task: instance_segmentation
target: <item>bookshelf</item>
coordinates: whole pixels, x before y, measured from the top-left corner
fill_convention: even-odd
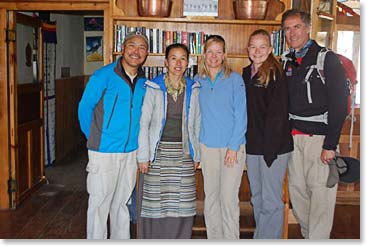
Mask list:
[[[195,34],[195,41],[199,38],[201,42],[195,42],[195,53],[188,42],[191,53],[190,65],[195,65],[201,57],[201,46],[207,35],[216,34],[223,36],[226,41],[226,49],[228,60],[234,70],[241,73],[243,67],[249,64],[249,60],[246,48],[249,35],[255,30],[261,28],[268,30],[270,32],[275,32],[279,30],[281,25],[280,21],[282,11],[274,17],[274,13],[270,18],[263,20],[237,20],[234,16],[232,0],[219,0],[218,17],[183,17],[183,0],[177,0],[173,1],[170,17],[161,18],[153,17],[139,17],[137,11],[136,1],[120,0],[111,0],[111,16],[110,21],[111,33],[109,39],[111,49],[109,53],[111,61],[115,60],[121,53],[116,47],[116,43],[121,42],[121,38],[116,33],[116,26],[122,26],[128,28],[140,28],[157,30],[159,35],[169,32],[183,34],[181,33]],[[164,44],[165,36],[158,36],[162,47],[151,51],[144,65],[151,67],[157,66],[159,67],[164,66]],[[286,9],[290,8],[290,0],[269,0],[275,3],[283,3]]]
[[[233,70],[242,74],[243,67],[247,66],[250,62],[247,52],[247,42],[250,34],[254,31],[260,28],[264,29],[271,33],[278,31],[281,27],[281,14],[291,7],[291,0],[269,0],[268,6],[272,10],[266,15],[265,20],[239,20],[235,19],[233,7],[233,0],[218,0],[218,17],[183,17],[183,0],[173,0],[172,9],[169,17],[164,18],[144,17],[138,16],[137,7],[137,1],[123,0],[110,0],[110,16],[108,25],[111,31],[108,38],[110,50],[107,51],[111,61],[115,60],[122,53],[115,49],[116,43],[121,41],[116,38],[115,26],[123,26],[129,28],[145,27],[145,31],[148,29],[159,29],[158,33],[169,32],[184,33],[184,32],[197,34],[202,33],[201,37],[211,34],[221,35],[226,41],[226,50],[228,61]],[[164,49],[163,47],[156,52],[150,52],[144,65],[144,70],[147,75],[164,71]],[[250,197],[250,193],[247,175],[243,175],[240,193],[241,209],[243,209],[243,204],[249,204]],[[197,170],[197,194],[198,214],[202,214],[203,192],[203,186],[201,170]],[[201,49],[200,51],[190,55],[190,64],[193,65],[197,64],[201,58]],[[288,216],[289,200],[285,191],[285,215]],[[192,231],[205,231],[205,227],[194,226]],[[287,238],[287,231],[288,220],[285,220],[284,238]],[[241,230],[253,230],[253,228],[241,228]],[[196,72],[190,73],[190,76]]]

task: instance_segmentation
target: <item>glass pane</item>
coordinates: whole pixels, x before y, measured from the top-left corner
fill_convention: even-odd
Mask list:
[[[33,27],[17,23],[16,30],[16,38],[17,60],[17,84],[24,84],[29,83],[38,82],[37,75],[37,65],[38,61],[37,46],[36,48],[37,42],[35,39],[36,35],[35,35]]]

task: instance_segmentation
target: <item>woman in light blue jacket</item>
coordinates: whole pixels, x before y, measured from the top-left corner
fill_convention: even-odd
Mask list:
[[[193,225],[193,218],[196,213],[196,193],[195,170],[200,161],[199,150],[200,113],[198,102],[199,84],[184,76],[185,71],[188,65],[189,52],[186,46],[182,44],[172,44],[166,48],[165,64],[168,68],[168,72],[146,82],[146,93],[142,108],[142,113],[140,124],[138,158],[140,175],[138,197],[138,222],[139,238],[154,239],[171,238],[190,239]]]
[[[201,167],[203,175],[205,196],[204,205],[204,215],[208,239],[239,239],[239,218],[240,214],[239,199],[239,191],[245,163],[245,146],[246,142],[245,135],[247,127],[246,96],[245,85],[241,75],[231,69],[226,58],[225,40],[220,35],[211,35],[205,40],[203,57],[200,62],[199,67],[199,73],[193,78],[201,84],[199,102],[202,116],[200,138]]]

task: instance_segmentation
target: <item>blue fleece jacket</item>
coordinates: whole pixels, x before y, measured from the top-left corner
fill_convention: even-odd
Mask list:
[[[244,82],[240,74],[233,72],[226,79],[221,71],[213,82],[208,78],[200,78],[197,74],[194,79],[201,84],[199,97],[199,101],[202,118],[201,121],[200,142],[210,148],[228,148],[235,151],[239,151],[240,145],[246,143],[245,135],[247,128],[246,92]]]
[[[91,77],[86,87],[79,105],[78,112],[80,126],[88,141],[87,144],[88,149],[100,152],[109,153],[127,153],[138,149],[138,138],[140,123],[141,108],[145,92],[144,84],[146,79],[142,74],[138,74],[138,78],[135,84],[134,93],[129,82],[116,72],[116,68],[119,66],[120,58],[118,61],[105,66],[95,72]]]

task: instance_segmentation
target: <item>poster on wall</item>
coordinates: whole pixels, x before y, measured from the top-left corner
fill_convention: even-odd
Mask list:
[[[101,36],[87,36],[86,39],[86,61],[89,62],[103,61],[103,37]]]
[[[84,17],[84,31],[103,31],[103,17]]]

